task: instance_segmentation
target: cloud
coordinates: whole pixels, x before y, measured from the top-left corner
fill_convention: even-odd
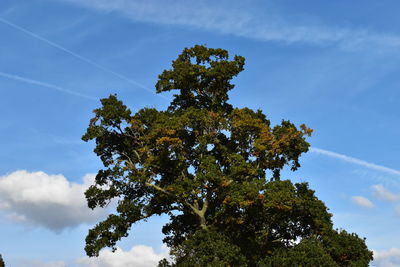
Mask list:
[[[382,251],[380,252],[374,251],[374,261],[370,264],[374,267],[393,267],[400,266],[400,248],[392,248],[387,251]]]
[[[162,252],[158,254],[154,251],[152,247],[142,245],[138,245],[132,247],[129,251],[125,251],[119,248],[113,253],[109,250],[103,249],[105,250],[100,251],[99,257],[95,258],[89,258],[87,257],[78,259],[77,262],[80,267],[152,267],[157,266],[158,262],[159,261],[164,258],[168,258],[168,251],[166,247],[163,247]]]
[[[392,48],[397,49],[400,45],[400,36],[390,34],[374,33],[364,29],[340,28],[325,26],[320,22],[316,24],[307,24],[300,21],[290,22],[272,8],[271,3],[265,2],[271,7],[257,10],[251,9],[251,1],[236,2],[228,1],[220,1],[216,2],[206,1],[182,0],[149,1],[141,0],[88,0],[84,1],[78,0],[59,0],[106,13],[118,13],[134,21],[167,25],[175,25],[192,27],[197,29],[255,39],[262,41],[274,41],[290,43],[303,43],[317,45],[336,45],[343,49],[349,50],[371,48],[378,50]]]
[[[383,185],[379,184],[377,185],[373,185],[372,187],[374,191],[374,195],[378,198],[384,200],[394,202],[400,201],[400,195],[397,195],[392,193],[386,189]]]
[[[374,206],[372,202],[368,199],[364,197],[360,196],[353,196],[352,199],[353,203],[354,203],[362,207],[369,208],[373,208]]]
[[[67,265],[62,261],[46,262],[38,260],[32,260],[30,261],[25,261],[18,263],[17,267],[66,267]]]
[[[346,162],[359,165],[367,168],[384,172],[400,176],[400,171],[398,170],[393,169],[380,165],[373,163],[372,163],[359,159],[345,155],[323,149],[312,147],[311,149],[310,147],[310,152],[327,156],[334,158],[339,159]]]
[[[395,211],[398,216],[400,216],[400,205],[399,205],[395,207]]]
[[[77,226],[83,223],[94,223],[104,216],[105,210],[101,209],[92,210],[87,207],[87,203],[84,194],[85,191],[93,181],[95,175],[85,175],[83,184],[69,182],[63,175],[50,175],[43,172],[29,172],[21,170],[4,176],[0,176],[0,208],[5,211],[9,218],[17,222],[32,225],[44,227],[54,231],[60,231],[65,228]]]

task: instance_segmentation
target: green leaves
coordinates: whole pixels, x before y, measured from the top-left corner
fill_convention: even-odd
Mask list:
[[[324,248],[319,240],[315,238],[308,239],[304,239],[298,244],[292,248],[286,249],[279,249],[273,253],[273,255],[262,260],[257,264],[257,267],[288,267],[299,266],[330,267],[340,267],[336,263],[324,249]]]
[[[159,77],[156,87],[158,93],[173,90],[179,90],[166,111],[149,108],[140,109],[134,114],[114,95],[101,100],[102,106],[94,111],[95,115],[82,139],[86,141],[95,140],[96,144],[94,151],[102,160],[105,169],[98,171],[94,184],[85,192],[89,208],[104,207],[113,199],[117,200],[116,212],[90,230],[86,240],[86,251],[89,256],[96,256],[103,247],[114,247],[119,240],[126,236],[134,223],[155,215],[168,214],[171,220],[163,228],[164,240],[170,247],[176,262],[171,266],[253,266],[264,264],[274,266],[317,265],[323,262],[344,267],[356,263],[366,267],[371,257],[363,240],[343,232],[337,233],[332,230],[331,214],[306,183],[295,184],[287,180],[281,180],[280,171],[288,165],[293,171],[300,167],[299,157],[310,148],[306,139],[313,131],[304,125],[297,127],[289,121],[283,120],[279,125],[273,126],[261,110],[254,111],[248,108],[233,108],[228,102],[228,92],[235,86],[229,82],[244,68],[244,58],[236,56],[231,61],[226,50],[196,46],[184,50],[172,64],[172,69],[164,71]],[[344,252],[355,244],[358,252],[350,254]],[[171,265],[164,261],[159,266]]]
[[[175,259],[175,263],[171,266],[182,267],[217,267],[236,266],[247,267],[247,260],[241,253],[240,248],[233,244],[223,235],[214,229],[209,229],[207,230],[199,230],[180,245],[173,248],[171,254]]]
[[[205,108],[214,111],[219,111],[230,106],[225,103],[228,99],[227,92],[234,87],[230,82],[231,79],[243,70],[244,62],[244,58],[239,56],[235,56],[233,61],[228,60],[229,55],[227,51],[222,49],[211,49],[197,45],[192,48],[186,48],[172,64],[173,69],[164,71],[159,77],[156,87],[158,93],[178,89],[180,90],[180,94],[176,95],[171,104],[170,108],[174,110],[185,109],[192,106],[199,108]]]
[[[326,250],[331,256],[339,266],[349,266],[355,267],[364,266],[368,266],[369,262],[373,260],[373,255],[371,251],[369,251],[365,243],[365,239],[359,238],[357,234],[349,233],[344,230],[332,230],[323,237],[322,242]]]

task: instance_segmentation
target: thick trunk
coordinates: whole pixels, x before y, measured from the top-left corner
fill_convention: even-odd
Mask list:
[[[207,226],[205,216],[204,215],[200,217],[200,227],[203,229],[207,229]]]

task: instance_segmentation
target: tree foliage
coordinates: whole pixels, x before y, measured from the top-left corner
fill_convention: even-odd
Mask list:
[[[235,87],[230,81],[244,69],[244,58],[236,55],[231,61],[226,50],[197,46],[185,49],[172,64],[172,69],[162,72],[156,85],[157,93],[174,90],[178,91],[167,109],[160,111],[153,108],[142,108],[134,114],[114,95],[101,100],[102,105],[96,111],[82,140],[96,140],[95,152],[101,159],[105,167],[98,172],[94,184],[86,192],[89,208],[104,207],[113,199],[118,199],[116,212],[90,230],[86,240],[86,251],[89,256],[96,256],[103,247],[115,247],[117,241],[126,236],[133,224],[155,215],[168,214],[171,220],[161,229],[166,236],[164,241],[170,248],[175,261],[172,266],[301,266],[309,264],[329,263],[334,266],[367,266],[372,257],[363,240],[352,234],[332,230],[331,214],[306,183],[293,184],[290,180],[281,180],[280,171],[287,165],[294,171],[300,167],[299,157],[310,148],[306,139],[313,131],[305,125],[297,126],[286,120],[273,127],[262,111],[234,107],[228,103],[228,92]],[[169,262],[163,261],[159,266],[168,266]]]
[[[5,264],[1,254],[0,255],[0,267],[5,267]]]
[[[306,238],[308,239],[303,239],[300,243],[292,248],[282,248],[275,251],[270,257],[266,257],[258,263],[258,267],[268,267],[272,266],[277,267],[307,266],[339,267],[336,263],[325,250],[321,243],[318,239],[312,238]]]

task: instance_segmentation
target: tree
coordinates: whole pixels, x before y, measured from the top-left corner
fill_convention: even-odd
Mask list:
[[[5,264],[1,254],[0,255],[0,267],[5,267]]]
[[[192,48],[185,49],[172,64],[172,69],[163,71],[156,85],[157,93],[174,90],[178,90],[167,110],[161,111],[151,108],[140,109],[134,114],[114,95],[101,100],[102,106],[94,111],[95,115],[82,139],[96,141],[95,152],[101,159],[105,167],[97,173],[95,183],[85,192],[89,208],[104,207],[113,199],[118,199],[116,212],[90,230],[86,239],[86,253],[90,256],[97,256],[103,247],[115,247],[117,241],[126,236],[133,224],[155,215],[168,214],[171,220],[161,229],[166,236],[164,241],[170,248],[175,261],[172,265],[165,260],[160,262],[160,266],[264,266],[269,263],[280,267],[279,255],[284,255],[289,266],[302,265],[309,263],[328,262],[333,266],[351,266],[353,262],[366,267],[372,256],[363,239],[332,229],[331,214],[306,183],[293,184],[290,180],[281,180],[280,171],[287,165],[294,171],[300,167],[299,158],[309,147],[306,137],[311,135],[312,130],[303,124],[297,127],[289,121],[284,120],[274,127],[260,109],[256,111],[247,108],[235,108],[228,103],[228,92],[235,87],[230,81],[243,70],[245,58],[236,55],[231,61],[227,51],[197,45]],[[357,247],[357,253],[349,255],[348,248]]]

